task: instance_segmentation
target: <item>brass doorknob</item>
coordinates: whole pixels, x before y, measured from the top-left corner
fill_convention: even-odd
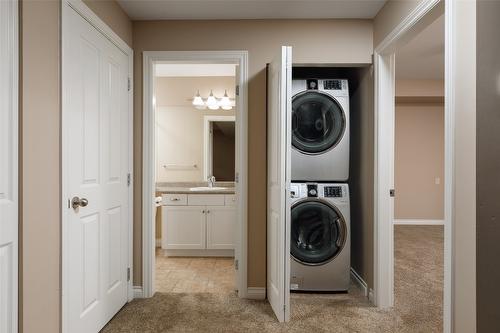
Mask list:
[[[77,209],[79,207],[86,207],[88,204],[88,200],[85,198],[80,198],[76,196],[72,198],[71,203],[73,209]]]

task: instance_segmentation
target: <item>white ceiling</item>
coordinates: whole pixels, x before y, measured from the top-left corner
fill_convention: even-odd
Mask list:
[[[400,51],[396,53],[396,79],[444,79],[444,17],[443,15],[427,27],[406,45],[402,47]]]
[[[235,76],[235,71],[236,65],[232,64],[156,64],[155,67],[155,76],[160,77],[190,77],[211,76],[209,77],[218,76]]]
[[[121,6],[132,20],[160,20],[237,19],[317,19],[340,18],[374,18],[387,0],[117,0]]]

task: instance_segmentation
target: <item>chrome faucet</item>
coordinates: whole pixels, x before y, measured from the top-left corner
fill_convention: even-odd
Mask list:
[[[208,182],[208,187],[212,188],[214,185],[216,181],[216,178],[213,176],[209,176],[207,180]]]

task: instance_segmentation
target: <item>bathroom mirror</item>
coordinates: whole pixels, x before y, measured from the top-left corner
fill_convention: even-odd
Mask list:
[[[205,116],[205,177],[214,176],[217,181],[234,181],[235,177],[235,120],[233,116]]]

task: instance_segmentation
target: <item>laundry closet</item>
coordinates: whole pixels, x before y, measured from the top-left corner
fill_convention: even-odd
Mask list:
[[[333,64],[304,65],[294,64],[291,55],[291,48],[283,47],[281,56],[268,66],[268,167],[270,206],[268,212],[268,297],[278,319],[288,320],[290,313],[290,292],[299,293],[307,292],[309,297],[314,297],[316,293],[349,293],[353,282],[371,278],[372,269],[367,262],[371,262],[373,243],[370,238],[373,234],[373,144],[374,140],[373,89],[372,64],[353,67]],[[282,266],[271,256],[278,256],[281,248],[285,259]],[[283,293],[279,293],[279,280],[285,283]],[[285,233],[286,237],[280,239],[280,233]],[[280,187],[288,190],[279,192]]]

